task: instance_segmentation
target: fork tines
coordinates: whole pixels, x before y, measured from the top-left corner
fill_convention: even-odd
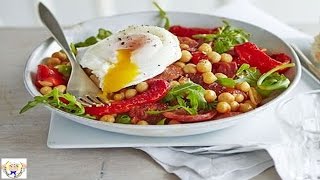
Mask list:
[[[98,96],[94,96],[86,95],[83,97],[79,97],[79,102],[83,105],[89,107],[95,106],[98,107],[104,106],[105,104]]]

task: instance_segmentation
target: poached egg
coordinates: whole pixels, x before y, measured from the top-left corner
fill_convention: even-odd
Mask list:
[[[165,29],[156,26],[134,25],[135,26],[130,26],[87,48],[83,53],[79,53],[77,58],[80,64],[83,68],[88,68],[92,70],[92,74],[96,75],[100,81],[100,87],[104,93],[109,93],[116,92],[126,87],[137,84],[153,77],[163,72],[167,66],[181,58],[181,51],[177,37]]]

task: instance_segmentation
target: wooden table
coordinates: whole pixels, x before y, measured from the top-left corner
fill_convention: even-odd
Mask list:
[[[1,47],[0,48],[1,63],[0,80],[0,158],[27,158],[28,162],[28,179],[98,179],[115,180],[113,179],[133,180],[137,179],[168,180],[174,180],[179,179],[174,175],[168,173],[150,157],[142,151],[130,148],[94,149],[49,149],[46,145],[50,116],[50,112],[44,108],[38,108],[21,115],[17,114],[21,108],[27,101],[32,99],[24,87],[23,80],[23,71],[25,63],[29,55],[35,47],[50,35],[43,29],[25,29],[2,28],[0,32]],[[257,180],[276,180],[280,179],[273,167],[253,179]],[[101,172],[102,163],[105,167],[102,175]]]

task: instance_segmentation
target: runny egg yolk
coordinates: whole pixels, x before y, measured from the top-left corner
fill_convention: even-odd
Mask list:
[[[137,65],[136,64],[132,62],[131,58],[132,50],[130,49],[119,49],[116,56],[117,58],[117,62],[111,67],[109,69],[107,73],[104,78],[104,82],[103,91],[105,93],[109,93],[116,92],[120,90],[126,86],[126,85],[134,80],[139,73],[139,69]]]

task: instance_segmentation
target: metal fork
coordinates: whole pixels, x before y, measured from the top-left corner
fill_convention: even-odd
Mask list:
[[[69,59],[71,64],[72,70],[67,86],[67,92],[77,97],[77,98],[83,105],[88,106],[103,106],[105,102],[96,95],[101,94],[101,91],[87,75],[76,60],[76,59],[69,46],[66,39],[61,27],[53,15],[47,7],[40,2],[38,5],[38,9],[40,18],[43,23],[51,33],[54,38],[64,51]]]
[[[316,78],[320,83],[320,64],[317,63],[308,59],[306,55],[302,52],[300,48],[298,48],[298,46],[294,44],[290,44],[291,46],[292,47],[299,57],[301,61],[301,64]]]

